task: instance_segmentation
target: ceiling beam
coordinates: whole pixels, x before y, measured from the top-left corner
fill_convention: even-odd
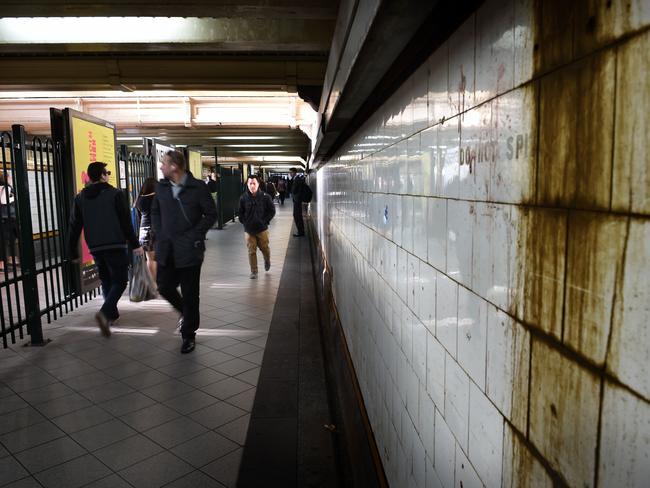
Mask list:
[[[131,0],[93,1],[77,0],[62,2],[58,0],[41,0],[29,1],[3,0],[2,15],[6,17],[39,17],[70,16],[78,17],[97,16],[176,16],[180,13],[184,16],[262,18],[321,19],[336,19],[338,2],[330,0],[271,0],[188,0],[182,2],[182,12],[178,12],[180,6],[178,0]]]

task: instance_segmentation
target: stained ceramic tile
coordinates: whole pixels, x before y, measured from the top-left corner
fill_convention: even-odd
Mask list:
[[[604,363],[607,350],[607,344],[610,333],[612,312],[617,273],[622,264],[627,219],[595,213],[583,212],[573,212],[569,218],[569,230],[565,306],[564,342],[600,366]]]
[[[561,340],[561,324],[564,290],[567,215],[565,211],[549,209],[514,207],[511,217],[517,228],[516,250],[512,250],[516,258],[514,263],[510,286],[514,294],[511,310],[516,317],[533,326],[537,327]],[[538,238],[545,235],[545,239]]]
[[[647,88],[648,80],[646,71],[638,66],[650,66],[650,31],[643,35],[628,41],[618,48],[616,87],[616,109],[614,155],[612,205],[613,210],[650,214],[650,169],[647,163],[650,158],[650,142],[647,136],[650,131],[650,115],[647,109],[650,104],[650,92]]]
[[[514,0],[514,86],[516,87],[530,80],[533,75],[533,56],[535,40],[534,32],[535,24],[535,0]]]
[[[525,431],[528,407],[528,388],[530,345],[530,337],[528,331],[506,314],[489,305],[488,310],[487,348],[486,381],[486,394],[506,418],[521,431]]]
[[[599,410],[600,380],[596,375],[564,356],[541,341],[533,340],[531,352],[532,358],[529,438],[552,467],[560,472],[569,485],[593,486],[594,474],[596,468],[595,449],[597,443]]]
[[[503,465],[502,469],[503,481],[501,486],[504,488],[518,488],[524,486],[546,488],[551,488],[555,485],[552,480],[542,465],[522,440],[523,436],[514,432],[507,422],[504,428],[504,444]]]
[[[544,78],[541,83],[540,106],[540,131],[539,174],[545,176],[539,179],[538,200],[540,204],[568,206],[591,209],[610,209],[611,179],[614,116],[615,54],[607,51],[589,57],[560,70]]]

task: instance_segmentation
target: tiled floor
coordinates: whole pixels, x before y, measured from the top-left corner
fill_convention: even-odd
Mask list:
[[[260,253],[260,279],[250,280],[242,225],[233,222],[221,231],[210,231],[201,283],[201,324],[194,353],[180,355],[180,337],[174,333],[177,317],[165,300],[156,300],[135,304],[124,297],[120,304],[121,317],[109,339],[101,337],[92,317],[101,303],[98,299],[45,327],[44,336],[54,341],[43,348],[14,347],[0,351],[0,486],[5,487],[162,487],[218,487],[235,485],[288,240],[291,234],[291,209],[287,204],[279,209],[271,228],[272,269],[265,275]]]

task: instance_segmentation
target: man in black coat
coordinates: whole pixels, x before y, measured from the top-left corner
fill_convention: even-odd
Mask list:
[[[290,168],[290,182],[291,194],[293,202],[293,217],[297,232],[292,236],[296,237],[300,237],[305,235],[302,210],[303,212],[303,203],[302,188],[304,184],[304,177],[297,174],[296,168]]]
[[[275,214],[275,208],[270,196],[259,188],[259,181],[257,175],[249,175],[247,182],[247,189],[240,198],[238,215],[240,222],[244,225],[245,233],[245,239],[248,249],[249,262],[251,271],[250,278],[255,280],[258,274],[257,261],[257,248],[259,247],[264,257],[265,265],[265,271],[269,271],[271,264],[270,259],[269,236],[268,226]]]
[[[160,168],[165,178],[159,181],[152,207],[152,225],[155,238],[155,254],[158,265],[157,280],[159,292],[180,314],[179,326],[183,341],[180,353],[188,353],[194,350],[196,331],[199,327],[199,307],[200,273],[205,251],[205,235],[217,219],[215,203],[204,182],[195,178],[187,171],[185,158],[182,153],[171,149],[163,156]],[[176,291],[180,283],[182,296]]]
[[[107,338],[111,333],[110,327],[119,316],[117,304],[128,283],[128,271],[129,261],[127,251],[127,242],[131,246],[135,255],[145,254],[131,225],[129,210],[124,194],[118,189],[108,183],[110,173],[103,162],[93,162],[88,165],[87,172],[91,182],[75,197],[71,214],[68,241],[68,253],[75,262],[79,259],[78,242],[83,227],[86,243],[98,269],[104,299],[104,303],[95,316],[96,320],[103,335]]]

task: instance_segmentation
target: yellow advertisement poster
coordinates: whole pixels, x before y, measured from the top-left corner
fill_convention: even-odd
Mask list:
[[[109,182],[112,186],[117,187],[118,178],[115,148],[115,136],[113,127],[75,117],[75,113],[70,113],[70,120],[74,161],[73,173],[75,180],[75,193],[80,192],[90,181],[86,171],[88,166],[91,162],[100,161],[106,163],[106,169],[110,171]],[[81,255],[80,274],[82,293],[94,288],[98,285],[99,275],[82,233],[81,244]]]
[[[198,179],[202,179],[202,172],[201,153],[197,151],[188,150],[189,160],[189,169],[193,176]]]

